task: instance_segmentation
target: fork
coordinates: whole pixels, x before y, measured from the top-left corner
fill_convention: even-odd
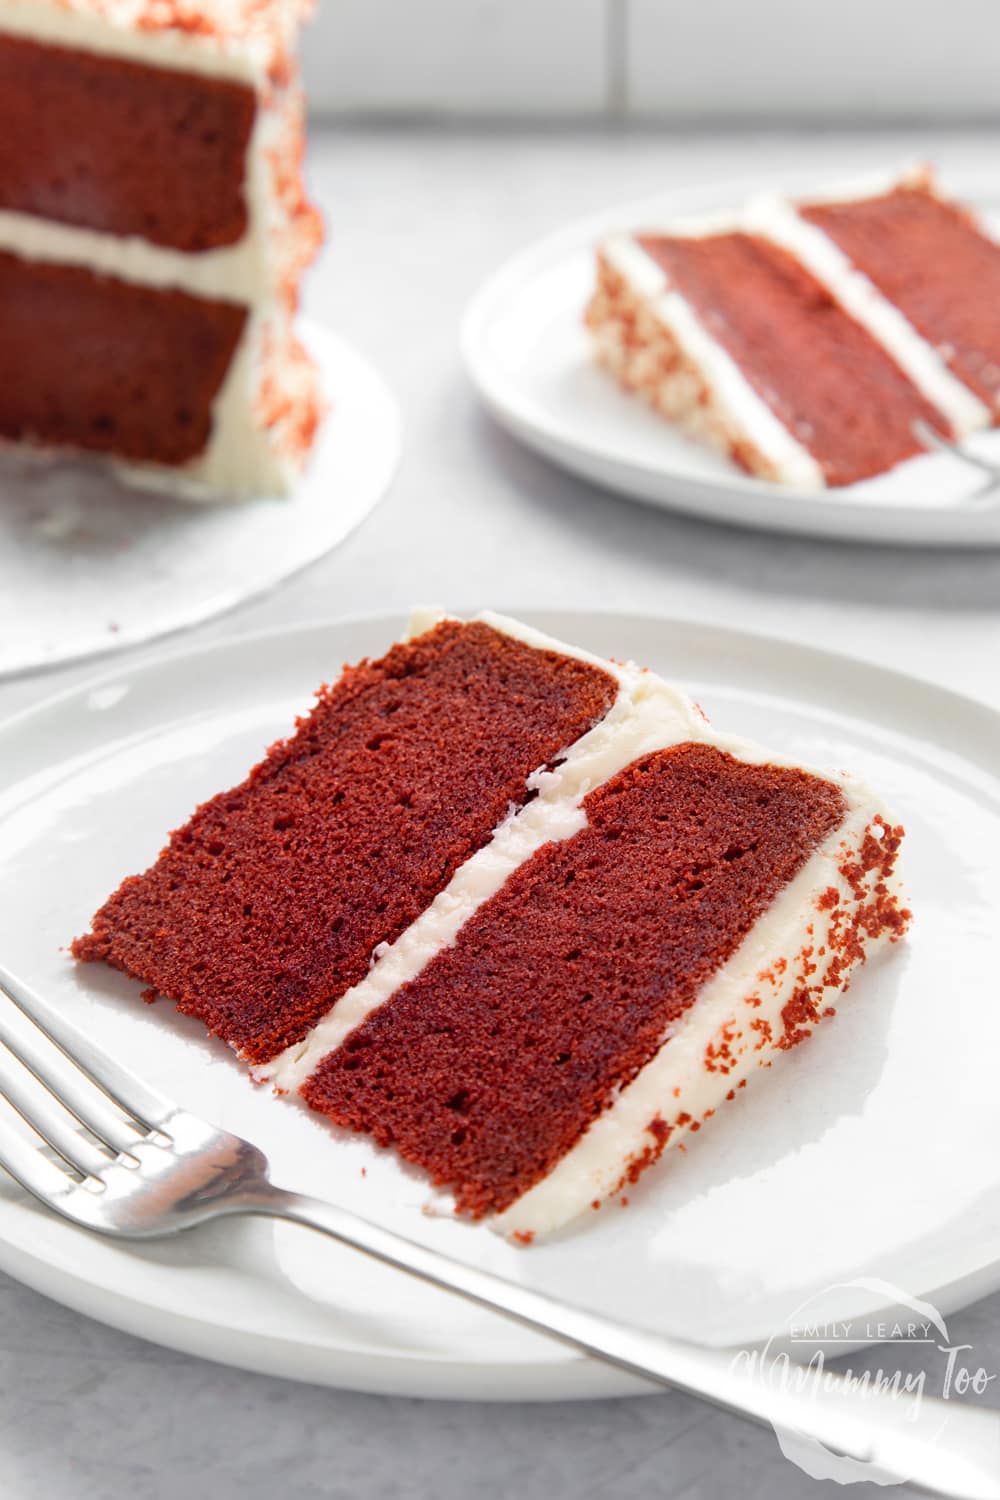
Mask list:
[[[923,419],[918,419],[912,423],[912,433],[926,450],[946,454],[963,462],[970,468],[984,476],[983,483],[962,497],[962,503],[970,505],[974,509],[989,509],[995,502],[995,494],[1000,486],[1000,463],[990,460],[970,451],[959,443],[949,440]]]
[[[791,1381],[780,1358],[751,1359],[659,1335],[560,1300],[420,1245],[340,1207],[271,1185],[265,1154],[244,1139],[216,1128],[158,1093],[104,1054],[45,1001],[0,967],[0,1095],[31,1132],[0,1116],[0,1165],[43,1204],[78,1226],[116,1239],[135,1240],[169,1236],[226,1215],[262,1215],[302,1224],[377,1259],[661,1386],[681,1390],[742,1416],[814,1439],[837,1454],[873,1465],[883,1476],[915,1482],[930,1493],[972,1500],[1000,1500],[1000,1414],[937,1399],[861,1394],[839,1375],[795,1365]]]

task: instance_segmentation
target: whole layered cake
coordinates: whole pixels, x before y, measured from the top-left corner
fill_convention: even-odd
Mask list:
[[[762,195],[732,215],[653,226],[609,236],[598,248],[597,283],[585,316],[598,358],[626,389],[643,397],[689,435],[720,450],[751,474],[802,488],[849,485],[876,476],[923,452],[920,422],[953,439],[997,423],[1000,406],[1000,248],[987,225],[945,195],[928,168],[920,168],[793,201],[776,195]]]
[[[469,622],[423,614],[383,658],[349,667],[243,782],[200,807],[145,874],[125,879],[73,946],[77,959],[107,961],[204,1022],[280,1093],[296,1093],[340,1128],[369,1133],[451,1193],[456,1210],[525,1240],[557,1228],[635,1180],[668,1148],[691,1138],[755,1071],[804,1039],[833,1010],[856,965],[907,926],[894,871],[902,834],[870,791],[848,774],[820,772],[713,730],[690,699],[643,669],[596,658],[501,616],[485,615]]]
[[[110,459],[127,479],[196,496],[272,494],[288,490],[310,451],[322,410],[317,373],[293,329],[300,279],[321,241],[321,227],[302,185],[303,107],[295,57],[298,29],[309,0],[0,0],[0,335],[8,367],[18,373],[0,389],[0,440],[43,454],[78,453]]]

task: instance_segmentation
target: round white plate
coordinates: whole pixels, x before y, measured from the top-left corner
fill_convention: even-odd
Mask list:
[[[620,206],[576,224],[530,248],[502,267],[476,295],[465,317],[462,340],[466,366],[484,402],[505,427],[545,457],[583,477],[632,498],[711,519],[757,527],[868,542],[961,546],[1000,545],[1000,491],[987,507],[967,500],[983,478],[948,455],[921,456],[876,479],[838,490],[800,491],[749,477],[722,456],[686,438],[636,396],[626,394],[594,360],[581,316],[594,283],[594,246],[607,233],[695,214],[734,210],[755,192],[778,187],[794,194],[816,190],[816,178],[799,174],[776,183],[773,178],[703,185]],[[1000,184],[949,173],[947,188],[997,221],[1000,217]],[[971,449],[1000,462],[1000,430],[975,437]]]
[[[643,1324],[722,1344],[767,1339],[806,1297],[816,1321],[858,1313],[857,1292],[837,1284],[874,1275],[945,1309],[1000,1285],[1000,1097],[996,1084],[1000,1013],[996,1000],[996,913],[1000,904],[1000,714],[919,681],[817,651],[713,627],[632,616],[543,613],[533,623],[599,652],[632,657],[690,686],[713,720],[817,765],[853,767],[881,789],[909,828],[905,872],[915,916],[911,939],[858,976],[836,1019],[741,1092],[686,1154],[671,1153],[641,1181],[627,1210],[612,1204],[552,1242],[518,1249],[485,1228],[424,1216],[425,1182],[367,1140],[334,1133],[322,1120],[253,1086],[231,1054],[165,1005],[142,1005],[138,985],[98,966],[74,967],[64,948],[124,874],[144,868],[197,802],[239,778],[345,660],[382,651],[402,627],[399,619],[316,625],[163,656],[52,700],[0,728],[6,787],[0,794],[0,954],[13,969],[57,1002],[98,1042],[162,1091],[266,1149],[278,1183],[326,1196],[450,1252]],[[148,1338],[225,1361],[318,1382],[414,1394],[494,1398],[557,1398],[636,1391],[640,1383],[292,1227],[236,1221],[149,1246],[104,1242],[60,1221],[0,1182],[0,1267],[67,1304]]]
[[[349,343],[316,325],[306,323],[301,335],[319,364],[328,411],[309,464],[291,495],[230,504],[190,502],[124,486],[104,468],[67,461],[52,465],[8,463],[0,473],[0,598],[5,601],[0,632],[0,677],[51,666],[145,642],[205,620],[271,588],[336,546],[359,525],[385,494],[398,464],[402,432],[397,403],[379,374]]]

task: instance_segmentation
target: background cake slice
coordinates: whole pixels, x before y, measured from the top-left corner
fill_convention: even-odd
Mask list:
[[[294,50],[306,4],[280,0],[0,0],[0,334],[9,366],[19,372],[0,389],[0,440],[41,453],[75,452],[104,456],[131,480],[201,496],[281,493],[289,488],[309,452],[323,407],[316,372],[293,329],[301,275],[318,248],[322,230],[302,186],[303,110]]]
[[[854,299],[860,311],[868,305],[870,326],[888,343],[893,328],[883,309],[895,309],[898,320],[910,331],[910,339],[897,338],[894,352],[916,372],[926,368],[939,400],[957,410],[952,425],[962,431],[989,424],[1000,409],[1000,246],[974,213],[947,197],[928,168],[919,167],[890,178],[836,190],[768,212],[766,205],[756,219],[769,233],[778,234],[842,302],[851,294],[847,267],[869,292]],[[940,368],[932,374],[934,360],[952,379],[947,383]]]
[[[73,948],[77,958],[108,960],[203,1020],[282,1094],[296,1093],[339,1126],[372,1134],[451,1193],[457,1211],[526,1239],[558,1227],[638,1177],[665,1149],[697,1131],[753,1072],[811,1034],[873,946],[906,928],[894,871],[901,836],[874,795],[849,775],[820,773],[715,730],[685,695],[638,666],[601,660],[497,615],[466,622],[430,615],[380,660],[350,668],[244,782],[201,807],[144,875],[124,881]]]
[[[914,425],[921,421],[956,439],[994,423],[1000,389],[1000,328],[994,310],[1000,290],[1000,249],[974,216],[946,199],[924,170],[861,189],[856,187],[794,204],[775,195],[762,195],[728,219],[683,222],[611,236],[599,247],[596,289],[585,314],[598,358],[628,390],[638,393],[692,436],[719,449],[750,473],[801,488],[849,485],[887,471],[924,451]]]
[[[922,451],[912,425],[919,419],[950,432],[950,426],[887,353],[785,249],[736,225],[717,229],[678,225],[666,231],[613,237],[599,251],[597,289],[586,314],[598,357],[630,391],[637,392],[691,435],[720,449],[749,472],[804,488],[853,484]]]

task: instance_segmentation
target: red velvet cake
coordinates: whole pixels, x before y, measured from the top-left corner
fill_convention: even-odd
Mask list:
[[[854,201],[830,200],[799,205],[799,216],[826,236],[939,354],[954,375],[994,411],[1000,406],[1000,249],[968,210],[942,197],[928,177],[907,178],[882,193]]]
[[[922,170],[804,202],[762,196],[729,220],[682,222],[654,230],[611,236],[599,248],[597,287],[586,314],[598,357],[627,389],[639,393],[689,434],[720,449],[750,473],[803,488],[849,485],[884,472],[923,451],[914,429],[918,421],[956,438],[994,422],[1000,398],[1000,246],[969,212],[944,198],[928,171]]]
[[[294,54],[303,0],[0,0],[0,337],[20,377],[0,394],[0,441],[46,455],[67,451],[104,457],[131,481],[201,497],[281,493],[289,488],[309,453],[322,409],[316,372],[293,328],[300,278],[319,245],[322,230],[302,186],[303,110]]]
[[[443,622],[434,630],[395,647],[380,661],[347,669],[287,741],[277,744],[245,782],[199,808],[146,875],[126,882],[94,919],[93,934],[76,945],[77,957],[105,958],[197,1015],[250,1061],[260,1064],[303,1037],[337,997],[367,975],[374,950],[398,938],[509,813],[529,797],[528,778],[602,718],[615,698],[615,679],[588,663],[531,648],[485,625]]]
[[[379,660],[348,669],[242,784],[201,806],[146,874],[125,880],[73,947],[77,958],[107,960],[203,1020],[282,1092],[296,1091],[334,1122],[394,1148],[453,1196],[456,1210],[526,1239],[559,1226],[637,1177],[664,1149],[695,1132],[754,1070],[809,1035],[873,945],[899,936],[906,924],[893,873],[901,835],[870,792],[850,776],[818,773],[713,731],[691,701],[646,671],[593,657],[489,614],[467,624],[435,616]]]

